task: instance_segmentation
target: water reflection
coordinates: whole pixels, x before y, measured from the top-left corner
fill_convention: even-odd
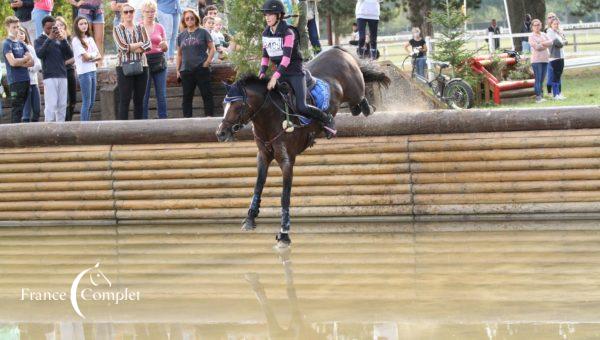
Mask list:
[[[58,226],[30,228],[0,228],[0,339],[354,339],[600,339],[600,234],[594,222],[552,222],[471,223],[372,224],[350,225],[307,224],[298,226],[291,251],[274,251],[272,236],[278,226],[264,225],[261,233],[239,234],[235,225],[208,226],[204,225],[96,226]],[[87,289],[89,298],[93,292],[140,292],[140,301],[86,300],[81,295]],[[106,276],[100,281],[84,275],[75,290],[84,319],[77,314],[69,298],[74,279],[87,268],[97,268],[92,273]],[[67,298],[41,301],[22,293],[25,287],[28,291],[65,293]]]

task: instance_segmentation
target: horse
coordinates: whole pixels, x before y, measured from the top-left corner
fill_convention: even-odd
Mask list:
[[[219,142],[232,141],[235,133],[252,121],[254,138],[258,148],[257,159],[257,177],[253,195],[247,216],[242,223],[242,231],[250,231],[255,229],[260,206],[262,193],[270,164],[274,158],[281,169],[283,177],[283,187],[281,199],[281,229],[276,237],[277,247],[287,247],[292,243],[289,234],[291,221],[289,212],[294,164],[297,156],[313,144],[317,134],[323,131],[321,124],[314,121],[307,125],[295,129],[288,127],[285,108],[293,105],[288,105],[288,96],[282,94],[280,84],[272,91],[267,90],[268,77],[262,79],[253,75],[246,75],[231,85],[226,85],[227,92],[224,117],[215,134]],[[368,116],[375,110],[365,97],[365,83],[374,82],[388,87],[392,80],[374,63],[362,61],[343,48],[335,47],[320,53],[305,66],[309,72],[329,85],[329,105],[326,111],[335,116],[342,103],[348,103],[352,114],[356,116],[361,114]]]

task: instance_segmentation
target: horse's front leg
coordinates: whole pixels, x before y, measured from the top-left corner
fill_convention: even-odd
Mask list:
[[[268,169],[270,164],[272,160],[272,157],[259,151],[257,158],[257,178],[254,190],[253,196],[247,216],[242,223],[242,231],[248,231],[252,230],[256,228],[256,223],[255,219],[258,217],[262,194],[268,173]]]
[[[283,187],[281,199],[282,216],[281,217],[281,229],[276,238],[278,247],[283,248],[288,246],[292,243],[289,234],[291,221],[290,220],[290,215],[289,211],[292,185],[294,160],[286,160],[280,163],[280,167],[282,171],[283,179]]]

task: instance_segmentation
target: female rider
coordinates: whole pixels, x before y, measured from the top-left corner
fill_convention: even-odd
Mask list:
[[[293,89],[296,96],[296,106],[297,112],[310,118],[315,119],[323,123],[326,135],[328,139],[333,137],[336,133],[333,116],[324,112],[316,107],[311,105],[307,105],[306,98],[307,89],[302,57],[299,51],[299,43],[294,29],[290,28],[284,19],[285,13],[285,9],[281,0],[266,0],[262,8],[267,25],[262,35],[263,52],[259,77],[263,78],[271,61],[278,67],[268,83],[267,87],[269,91],[275,88],[278,80],[288,82]]]

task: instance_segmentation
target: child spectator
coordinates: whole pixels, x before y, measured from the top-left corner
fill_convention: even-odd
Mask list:
[[[66,112],[68,93],[67,68],[65,62],[73,57],[73,52],[71,47],[67,40],[67,33],[56,25],[56,19],[51,16],[47,16],[42,21],[44,33],[37,38],[34,44],[36,53],[42,62],[42,67],[44,90],[44,113],[46,122],[64,122],[66,118]]]
[[[90,23],[86,17],[80,16],[75,19],[73,31],[75,35],[72,40],[72,44],[75,61],[75,66],[79,81],[81,93],[82,103],[80,114],[80,121],[87,121],[91,120],[91,114],[95,101],[97,80],[96,71],[97,69],[96,64],[101,58],[100,52],[91,34]]]
[[[550,48],[550,53],[549,62],[552,69],[552,73],[549,73],[548,84],[552,86],[552,90],[553,98],[557,100],[562,100],[566,99],[561,92],[561,78],[564,67],[564,51],[563,46],[567,44],[567,41],[564,33],[560,28],[560,22],[558,18],[553,18],[550,23],[550,26],[547,31],[548,38],[554,43]]]
[[[39,116],[41,108],[40,98],[40,94],[38,86],[38,73],[42,70],[41,62],[37,56],[28,32],[24,27],[19,27],[19,40],[23,42],[26,46],[34,61],[34,66],[28,68],[30,80],[30,86],[28,96],[25,103],[23,111],[22,122],[35,122],[39,121]]]
[[[8,35],[6,39],[3,43],[3,55],[5,62],[12,103],[12,110],[11,123],[17,123],[21,122],[24,105],[28,95],[30,82],[28,67],[34,66],[34,61],[25,44],[18,39],[19,25],[19,19],[14,16],[8,16],[4,22]]]
[[[71,121],[74,114],[74,111],[77,100],[77,77],[75,69],[75,62],[74,58],[70,58],[64,62],[67,70],[67,75],[68,95],[67,102],[66,121]],[[60,17],[56,17],[56,24],[59,29],[65,32],[66,36],[66,42],[70,45],[71,40],[71,36],[69,28],[66,21],[63,17],[59,16]]]

